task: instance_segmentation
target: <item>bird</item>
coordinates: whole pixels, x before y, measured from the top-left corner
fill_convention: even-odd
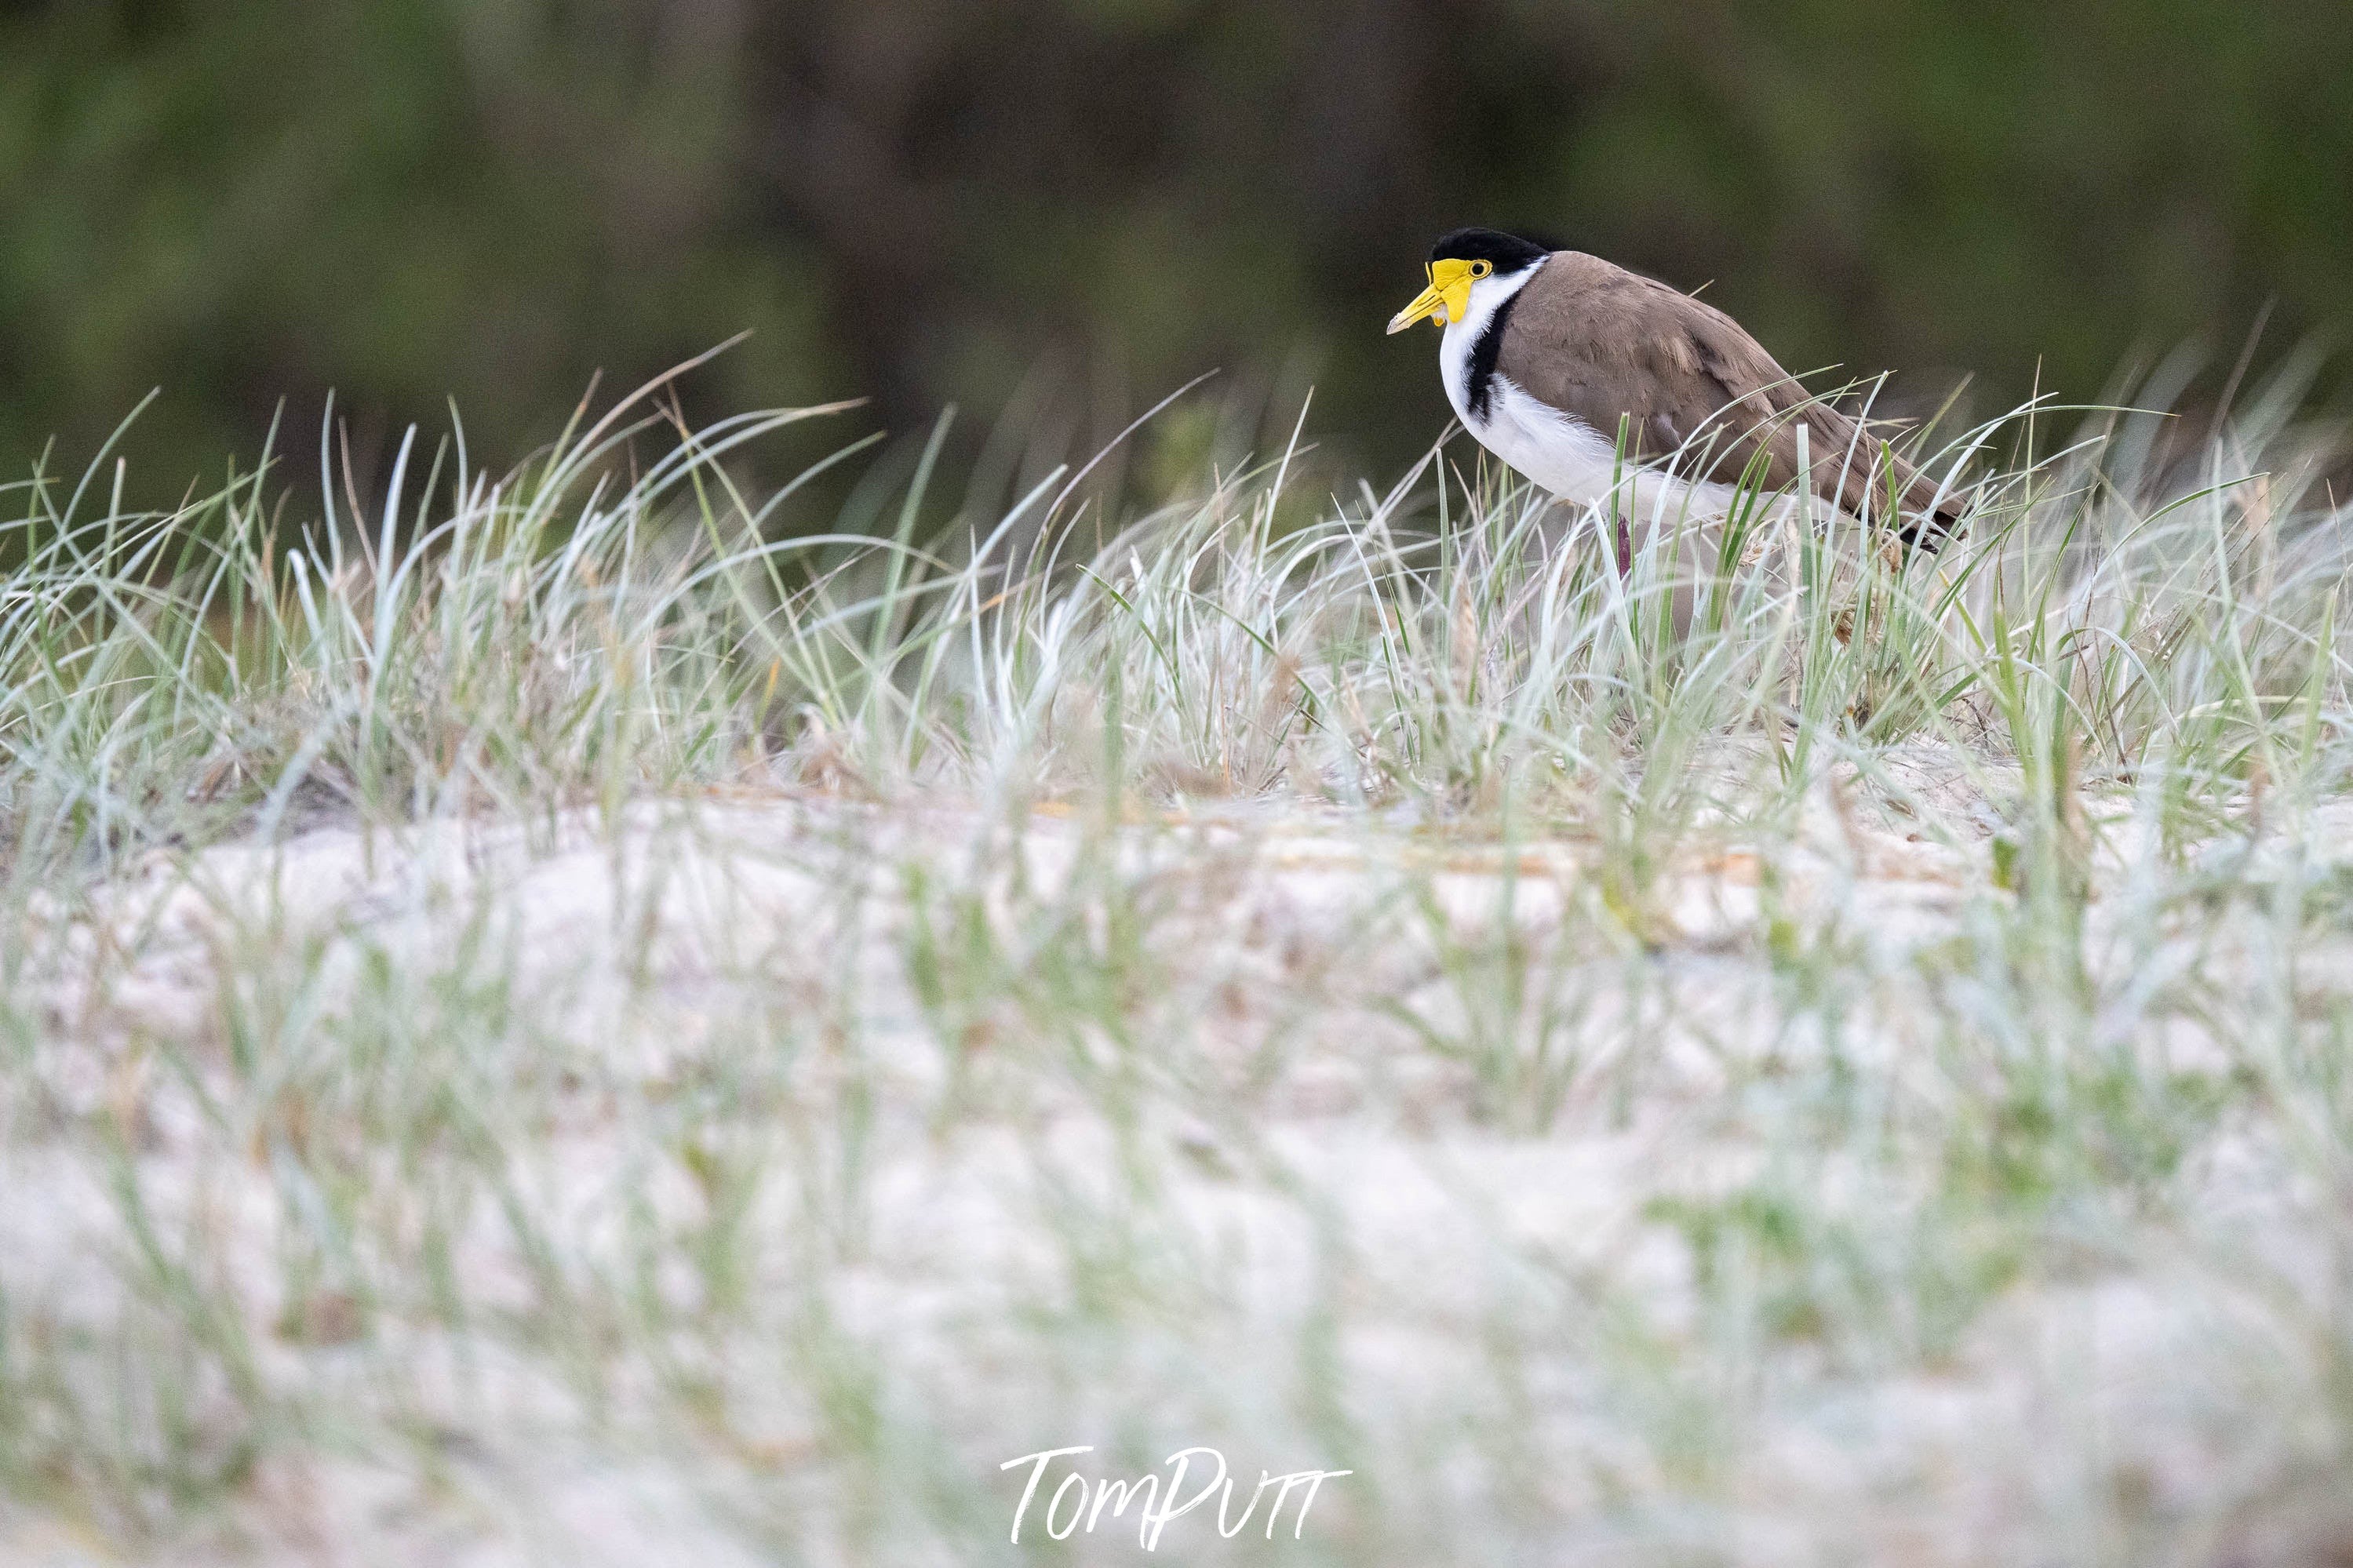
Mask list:
[[[1799,431],[1805,432],[1805,488],[1846,516],[1882,519],[1904,550],[1936,548],[1960,523],[1966,502],[1895,454],[1852,418],[1811,397],[1733,318],[1704,301],[1590,254],[1549,247],[1492,228],[1465,227],[1442,236],[1430,249],[1426,289],[1388,323],[1392,335],[1430,318],[1442,323],[1440,368],[1449,403],[1480,444],[1540,488],[1575,504],[1608,502],[1630,471],[1649,459],[1675,458],[1634,490],[1637,510],[1671,517],[1690,502],[1721,521],[1744,485],[1762,496],[1795,495],[1800,470]],[[1618,523],[1621,571],[1630,547],[1623,518]]]

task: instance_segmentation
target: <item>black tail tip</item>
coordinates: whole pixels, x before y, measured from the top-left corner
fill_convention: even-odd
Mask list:
[[[1965,510],[1957,501],[1926,518],[1913,520],[1898,531],[1897,537],[1905,551],[1935,554],[1958,532],[1965,517]]]

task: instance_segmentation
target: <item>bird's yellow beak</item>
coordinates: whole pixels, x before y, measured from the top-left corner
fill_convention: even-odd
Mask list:
[[[1486,264],[1448,258],[1429,265],[1429,286],[1388,322],[1387,331],[1392,335],[1434,315],[1442,322],[1461,321],[1467,313],[1472,282],[1488,269]]]

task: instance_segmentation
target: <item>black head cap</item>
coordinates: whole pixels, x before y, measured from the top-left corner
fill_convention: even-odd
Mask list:
[[[1520,237],[1488,228],[1470,227],[1454,230],[1437,240],[1429,254],[1431,262],[1446,259],[1487,260],[1498,274],[1511,274],[1545,258],[1552,248]]]

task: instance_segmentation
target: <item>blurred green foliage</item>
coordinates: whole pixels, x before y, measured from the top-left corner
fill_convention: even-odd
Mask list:
[[[16,473],[53,433],[72,467],[152,385],[166,391],[135,447],[151,478],[178,481],[254,447],[282,396],[303,449],[332,386],[364,454],[457,398],[477,454],[505,459],[551,433],[596,369],[632,380],[748,327],[755,335],[693,385],[703,410],[866,394],[902,429],[955,400],[980,411],[1067,405],[1072,441],[1208,366],[1261,388],[1320,387],[1314,423],[1377,464],[1408,457],[1445,418],[1427,338],[1382,339],[1432,233],[1463,221],[1533,226],[1690,288],[1704,284],[1791,367],[1897,368],[1915,401],[1974,371],[1987,398],[2098,391],[2123,358],[2204,332],[2226,361],[2267,300],[2273,346],[2353,322],[2353,22],[2341,0],[1989,0],[1936,6],[1792,0],[16,0],[0,11],[0,454]]]

